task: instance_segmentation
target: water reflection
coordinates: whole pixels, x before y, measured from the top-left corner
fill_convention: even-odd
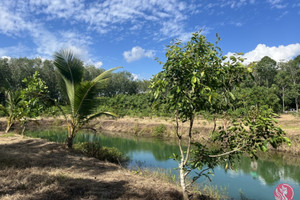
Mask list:
[[[164,143],[162,140],[155,139],[151,139],[151,143],[148,138],[137,138],[139,137],[129,139],[127,138],[113,137],[104,135],[84,134],[80,134],[76,136],[75,143],[79,142],[96,141],[103,145],[104,146],[113,147],[117,147],[122,153],[127,154],[131,152],[151,152],[157,161],[164,161],[169,160],[172,153],[179,153],[179,151],[176,145],[172,145]]]
[[[275,162],[274,161],[264,160],[264,158],[259,159],[258,161],[254,161],[254,162],[250,159],[246,157],[242,157],[240,162],[237,163],[237,170],[250,175],[255,179],[259,178],[260,177],[266,184],[270,186],[279,181],[288,179],[292,180],[297,183],[300,183],[300,168],[299,166],[283,164],[279,165]]]

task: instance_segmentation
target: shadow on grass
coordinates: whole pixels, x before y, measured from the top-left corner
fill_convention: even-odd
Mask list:
[[[118,169],[118,166],[108,163],[100,162],[96,159],[87,157],[82,154],[70,151],[63,146],[55,143],[45,142],[45,140],[31,139],[23,140],[9,144],[0,144],[0,169],[4,167],[26,168],[31,167],[35,167],[68,168],[72,168],[72,170],[79,170],[82,172],[87,172],[92,175],[93,175]]]
[[[0,143],[0,199],[29,199],[36,200],[41,199],[45,200],[56,199],[147,199],[182,199],[181,193],[177,190],[167,188],[166,190],[162,189],[158,189],[152,186],[148,186],[148,182],[138,182],[139,177],[128,175],[123,175],[120,167],[110,163],[102,162],[94,158],[85,157],[84,155],[73,152],[66,149],[61,145],[37,139],[23,139],[20,137],[13,137],[6,143]]]

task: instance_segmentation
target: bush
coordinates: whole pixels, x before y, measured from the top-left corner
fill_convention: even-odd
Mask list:
[[[74,149],[84,153],[85,154],[86,154],[89,156],[97,158],[97,159],[107,161],[118,164],[121,163],[128,161],[128,158],[116,148],[115,147],[109,148],[111,147],[102,147],[99,143],[95,142],[86,142],[82,143],[76,144],[74,146]]]
[[[166,131],[167,129],[165,125],[161,124],[159,125],[155,127],[154,127],[153,131],[152,136],[159,137],[163,137],[163,135]]]

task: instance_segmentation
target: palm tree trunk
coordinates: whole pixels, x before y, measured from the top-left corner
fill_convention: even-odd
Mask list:
[[[73,137],[68,136],[67,141],[67,147],[70,149],[72,149],[73,143]]]
[[[70,149],[72,149],[74,136],[75,136],[75,131],[76,127],[73,125],[69,126],[68,127],[68,134],[67,143],[67,147]]]

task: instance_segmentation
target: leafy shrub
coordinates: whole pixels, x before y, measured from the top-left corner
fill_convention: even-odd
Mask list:
[[[74,145],[74,149],[84,153],[85,154],[86,154],[89,156],[94,157],[100,160],[108,161],[113,163],[117,163],[117,164],[126,162],[127,160],[128,162],[128,158],[116,148],[114,147],[102,147],[99,143],[95,142],[85,142],[83,143],[79,143]]]
[[[166,131],[167,129],[165,125],[161,124],[159,125],[155,127],[154,127],[153,131],[152,136],[159,137],[163,137],[163,135]]]

